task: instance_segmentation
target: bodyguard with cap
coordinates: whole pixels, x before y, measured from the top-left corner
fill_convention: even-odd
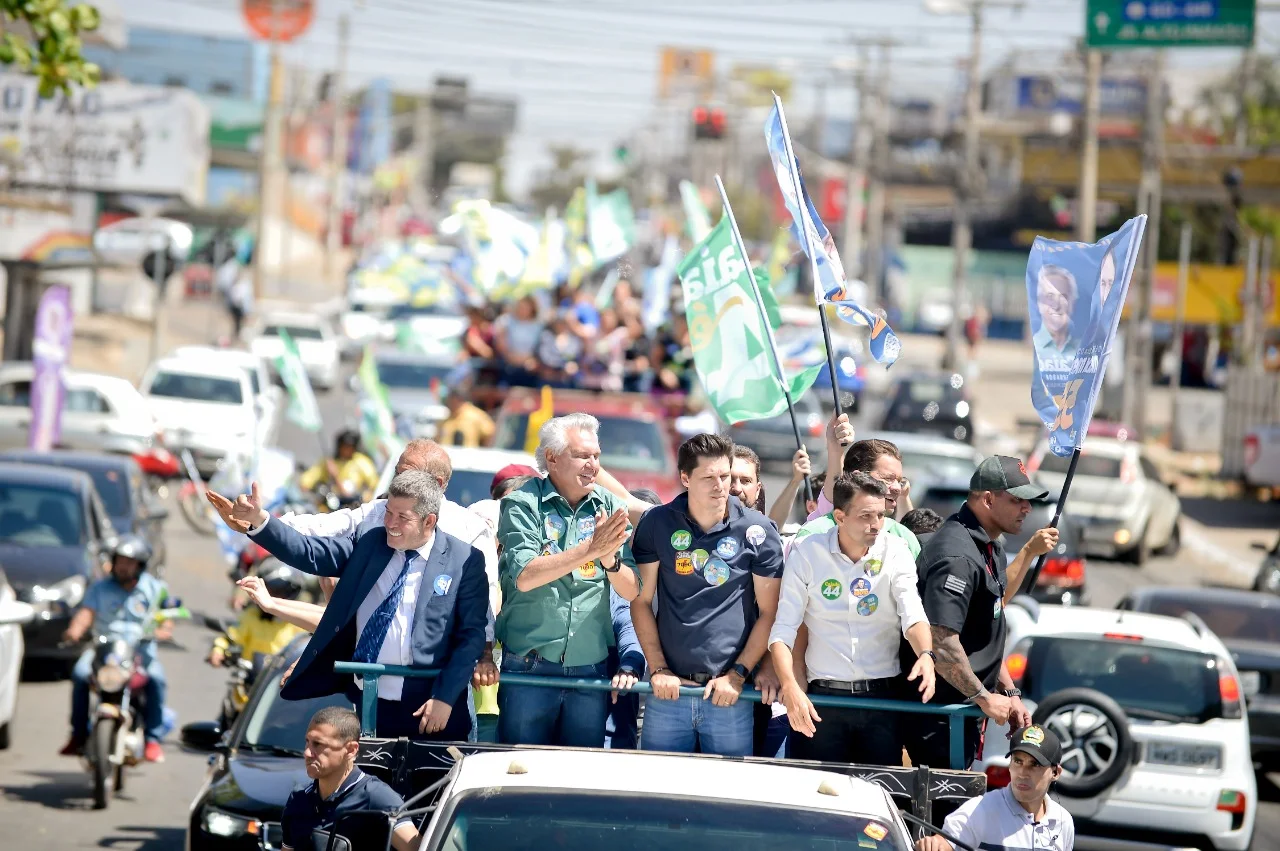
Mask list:
[[[1053,732],[1037,724],[1014,731],[1010,748],[1009,785],[968,801],[946,818],[943,829],[945,833],[975,848],[990,849],[1034,849],[1038,851],[1072,851],[1075,836],[1073,819],[1068,811],[1047,795],[1051,786],[1062,774],[1062,751],[1060,742]],[[930,835],[916,841],[916,851],[953,851],[953,844],[941,835]]]
[[[1006,638],[1004,607],[1010,593],[1002,534],[1017,534],[1030,510],[1030,500],[1044,498],[1048,492],[1031,481],[1021,461],[1003,455],[986,458],[972,475],[967,502],[934,533],[917,558],[918,586],[931,629],[937,672],[940,676],[932,704],[972,703],[998,723],[1019,727],[1030,723],[1030,717],[1002,663]],[[914,765],[949,766],[949,718],[945,715],[923,716],[915,725],[907,746]],[[986,719],[965,719],[964,764],[969,765],[976,755]],[[1018,556],[1023,561],[1057,545],[1057,530],[1049,529],[1036,533]],[[904,643],[902,657],[905,671],[914,663],[916,653]]]

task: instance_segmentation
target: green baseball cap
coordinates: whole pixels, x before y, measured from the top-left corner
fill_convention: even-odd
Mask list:
[[[971,478],[970,490],[975,492],[988,491],[1004,491],[1020,499],[1033,500],[1042,499],[1048,495],[1048,490],[1032,482],[1022,461],[1012,457],[996,455],[983,460]]]

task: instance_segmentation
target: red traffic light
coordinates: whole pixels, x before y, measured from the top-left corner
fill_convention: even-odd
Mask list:
[[[699,106],[693,109],[693,118],[695,138],[700,139],[719,139],[723,137],[726,125],[724,109]]]

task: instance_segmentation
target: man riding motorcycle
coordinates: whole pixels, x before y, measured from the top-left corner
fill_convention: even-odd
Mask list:
[[[226,634],[215,639],[207,661],[214,666],[222,666],[229,648],[233,645],[239,647],[241,659],[252,659],[256,654],[273,655],[284,650],[292,639],[304,632],[300,628],[263,611],[256,605],[248,605],[244,610],[237,624],[227,629]],[[276,561],[265,573],[258,574],[270,595],[278,599],[296,600],[304,590],[304,577],[301,572]]]
[[[153,554],[151,546],[138,535],[120,536],[113,549],[111,575],[90,586],[63,637],[67,643],[78,643],[93,626],[102,635],[137,642],[148,677],[145,689],[145,761],[162,762],[165,756],[159,742],[165,733],[164,716],[166,684],[163,668],[156,657],[155,641],[172,638],[172,620],[158,624],[151,638],[144,639],[146,629],[168,595],[167,584],[146,571]],[[94,653],[90,648],[80,656],[72,672],[71,738],[59,753],[66,756],[77,756],[82,752],[90,733],[89,705],[90,695],[89,681]]]
[[[359,504],[371,498],[380,478],[378,469],[370,458],[359,451],[360,439],[358,432],[347,428],[337,435],[334,457],[322,460],[300,475],[297,486],[306,493],[315,492],[324,485],[343,503]]]

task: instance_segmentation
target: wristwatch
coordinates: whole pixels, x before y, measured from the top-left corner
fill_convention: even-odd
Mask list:
[[[734,673],[740,676],[744,682],[749,679],[750,673],[744,664],[740,663],[736,663],[728,669],[727,673]]]
[[[920,657],[928,656],[932,661],[936,663],[936,656],[933,650],[929,649],[931,650],[926,650],[919,654]]]
[[[1021,698],[1022,694],[1021,690],[1017,688],[1012,688],[1008,689],[1004,689],[1001,693],[1008,698]]]

